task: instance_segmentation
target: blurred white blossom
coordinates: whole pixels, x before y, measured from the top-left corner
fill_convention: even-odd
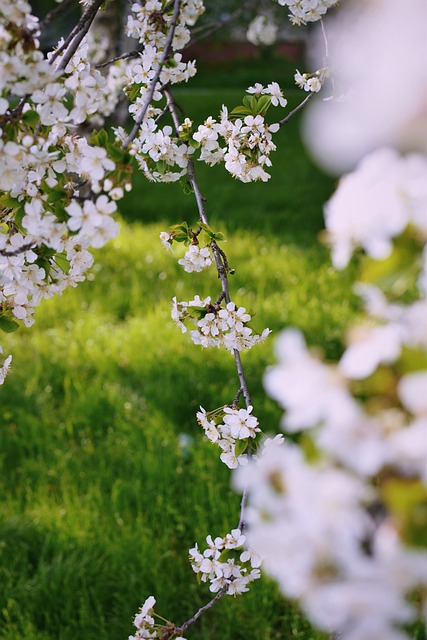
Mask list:
[[[321,164],[334,173],[341,173],[353,168],[356,162],[366,153],[381,145],[395,145],[403,150],[408,148],[427,151],[427,89],[426,34],[427,6],[424,0],[411,0],[402,17],[402,4],[400,0],[370,0],[363,3],[363,11],[359,1],[352,0],[342,4],[334,17],[324,20],[329,44],[329,63],[332,68],[334,81],[334,100],[326,102],[319,100],[307,110],[304,129],[306,142]],[[317,46],[313,56],[316,61],[323,60],[324,52],[324,43],[319,34]]]

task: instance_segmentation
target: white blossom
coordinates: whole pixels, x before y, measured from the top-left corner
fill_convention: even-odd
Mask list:
[[[249,24],[246,36],[249,41],[250,42],[255,45],[263,45],[270,46],[274,44],[276,40],[278,31],[278,27],[274,21],[268,15],[258,15]]]
[[[402,149],[427,151],[427,129],[425,125],[427,86],[427,67],[425,63],[425,27],[427,16],[427,7],[424,0],[413,0],[410,11],[406,12],[402,30],[401,0],[374,0],[364,4],[362,11],[359,2],[353,0],[342,4],[337,14],[324,22],[329,44],[329,57],[336,88],[332,101],[325,102],[321,100],[311,104],[304,119],[305,140],[319,161],[329,170],[335,173],[351,170],[364,155],[381,146],[392,145]],[[314,57],[320,61],[324,54],[324,40],[319,37]],[[399,46],[400,55],[396,55],[396,42]]]
[[[417,155],[401,156],[394,150],[388,148],[378,150],[367,156],[353,172],[341,178],[337,189],[324,208],[326,226],[333,249],[332,257],[335,266],[340,269],[346,266],[355,247],[362,247],[368,254],[377,259],[386,258],[392,250],[392,239],[403,231],[410,222],[424,232],[424,221],[427,210],[427,160]],[[424,175],[423,188],[419,188],[421,176]]]

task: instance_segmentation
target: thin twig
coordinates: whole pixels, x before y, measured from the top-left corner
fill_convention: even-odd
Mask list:
[[[130,52],[125,53],[118,56],[105,62],[95,65],[95,68],[100,69],[112,64],[118,61],[134,57],[138,57],[139,55],[143,50],[141,47]]]
[[[222,301],[225,297],[225,293],[222,291],[217,299],[214,304],[214,307],[219,307]]]
[[[66,63],[67,64],[77,48],[78,44],[80,44],[81,40],[87,32],[97,12],[103,1],[104,0],[94,0],[91,4],[87,6],[81,17],[70,33],[62,44],[53,54],[50,59],[51,65],[55,61],[60,54],[66,51],[77,35],[83,30],[85,30],[77,45],[68,59]],[[63,59],[59,67],[61,69],[66,68],[62,66]]]
[[[238,527],[242,532],[245,528],[245,522],[244,517],[245,515],[248,498],[248,491],[246,487],[243,490],[240,507],[240,515]],[[252,456],[252,448],[250,448],[248,453],[248,457],[251,458]]]
[[[257,0],[247,0],[241,7],[232,13],[226,18],[209,23],[192,30],[192,35],[197,35],[186,45],[185,49],[205,38],[208,37],[217,31],[234,22],[240,18],[245,12],[257,4]]]
[[[284,118],[277,123],[281,126],[285,124],[311,100],[315,94],[314,92],[310,92],[306,98],[294,109]]]
[[[326,31],[323,20],[324,19],[320,18],[320,23],[323,37],[325,46],[324,61],[324,66],[326,67],[330,65],[328,65],[329,53],[329,48],[327,36]]]
[[[204,204],[205,199],[201,193],[195,174],[194,164],[189,157],[187,168],[188,177],[193,189],[198,209],[200,219],[204,224],[210,225],[208,219]],[[218,275],[221,281],[221,286],[224,298],[227,304],[231,301],[228,284],[227,272],[221,253],[225,255],[214,240],[211,244],[216,264]],[[237,371],[245,402],[246,408],[251,407],[251,399],[240,356],[240,352],[234,349],[233,354],[235,359]],[[181,124],[177,112],[176,104],[169,88],[164,88],[164,92],[176,131],[178,132]],[[228,265],[227,260],[225,264]]]
[[[186,621],[179,627],[175,630],[182,634],[185,630],[197,620],[202,614],[213,606],[226,592],[228,587],[224,586],[207,604],[202,607],[190,618]]]
[[[233,400],[232,406],[237,406],[241,395],[242,395],[243,391],[244,390],[240,387],[238,391],[237,391]]]
[[[230,302],[230,298],[227,275],[228,262],[224,252],[218,246],[214,240],[211,245],[214,254],[218,275],[221,281],[221,286],[222,290],[220,296],[215,304],[219,304],[224,299],[226,303]],[[189,156],[187,170],[188,178],[192,186],[196,201],[201,222],[208,225],[209,223],[204,204],[205,199],[201,193],[195,174],[194,164]],[[239,351],[233,350],[240,386],[232,403],[236,405],[241,395],[243,395],[245,401],[246,409],[251,405],[251,400],[249,391],[243,368]],[[176,627],[176,632],[182,633],[202,615],[206,611],[212,607],[215,603],[227,593],[228,585],[226,585],[217,593],[215,597],[202,607],[190,618],[179,627]],[[178,133],[181,125],[180,119],[177,112],[177,106],[169,87],[164,87],[163,90],[176,132]],[[240,505],[238,528],[243,530],[245,526],[245,514],[248,496],[248,491],[244,489]],[[252,445],[250,441],[248,448],[248,458],[252,458]]]
[[[169,56],[169,52],[172,42],[179,15],[180,12],[181,0],[174,0],[174,10],[162,57],[158,64],[157,70],[150,84],[150,88],[144,104],[132,130],[128,137],[125,140],[123,144],[123,149],[127,149],[129,145],[135,138],[137,134],[152,100],[159,77],[164,64]]]
[[[29,250],[34,246],[34,242],[33,242],[22,245],[20,247],[14,250],[9,251],[5,249],[0,250],[0,255],[4,256],[5,257],[13,257],[25,252]]]
[[[165,115],[168,111],[168,108],[167,105],[155,119],[155,123],[157,124]]]
[[[40,21],[39,26],[40,30],[44,29],[47,26],[55,19],[67,9],[68,5],[71,5],[75,0],[63,0],[61,4],[57,5],[55,8],[48,12],[44,18]]]

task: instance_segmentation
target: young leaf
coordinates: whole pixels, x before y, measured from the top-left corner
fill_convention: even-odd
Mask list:
[[[241,439],[237,440],[236,439],[235,448],[235,453],[236,457],[244,453],[246,450],[248,446],[248,439],[239,440]]]
[[[105,147],[108,142],[108,135],[106,131],[102,128],[98,133],[98,145],[102,147]]]
[[[15,321],[3,315],[4,316],[0,316],[0,330],[1,330],[6,333],[11,333],[15,331],[19,328],[19,324]]]
[[[64,273],[68,273],[68,272],[70,268],[70,262],[66,257],[64,253],[58,253],[55,258],[55,261],[57,265]]]
[[[257,110],[257,114],[265,115],[267,111],[271,104],[271,97],[267,96],[262,96],[258,99]]]
[[[39,114],[35,111],[31,110],[27,110],[23,115],[22,118],[23,122],[33,128],[37,126],[40,120]]]
[[[231,111],[230,116],[236,116],[243,115],[241,116],[251,115],[252,111],[248,108],[244,106],[238,106]]]
[[[220,232],[217,232],[209,234],[211,239],[220,242],[224,242],[225,240],[224,234]]]
[[[249,113],[252,113],[252,100],[251,96],[244,96],[243,100],[242,100],[244,107],[246,107],[249,111]]]
[[[181,222],[183,223],[177,224],[172,226],[171,229],[175,229],[180,230],[186,233],[188,232],[188,225],[186,221]]]
[[[119,163],[123,162],[124,156],[125,154],[122,149],[120,149],[117,145],[109,143],[107,143],[106,148],[108,155],[115,163]]]

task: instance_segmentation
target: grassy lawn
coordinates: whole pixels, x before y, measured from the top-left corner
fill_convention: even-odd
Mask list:
[[[13,369],[0,391],[0,495],[0,636],[1,640],[125,640],[132,631],[131,618],[148,594],[156,595],[158,612],[179,624],[210,598],[207,585],[198,585],[187,559],[187,550],[209,533],[221,536],[237,525],[239,498],[230,489],[230,473],[220,461],[216,448],[204,441],[194,416],[200,404],[209,410],[231,401],[238,386],[232,358],[227,352],[201,350],[171,324],[170,299],[189,300],[196,294],[217,296],[220,288],[213,272],[187,275],[157,239],[160,231],[181,220],[196,221],[195,200],[181,193],[179,185],[152,185],[140,176],[121,207],[122,225],[121,236],[97,253],[92,276],[79,287],[41,305],[35,326],[1,338],[5,353],[14,353]],[[196,167],[213,226],[227,235],[225,249],[235,273],[230,282],[233,300],[256,312],[253,325],[261,331],[267,325],[277,334],[285,326],[296,325],[303,329],[310,344],[320,344],[329,357],[339,355],[344,329],[357,311],[350,289],[351,274],[333,272],[327,251],[316,239],[322,226],[321,205],[334,189],[333,182],[318,172],[299,144],[298,123],[293,121],[277,137],[278,150],[273,157],[272,178],[268,184],[239,184],[221,168]],[[322,636],[313,631],[294,606],[282,600],[273,583],[263,578],[242,598],[225,598],[186,633],[189,640],[319,640]],[[265,432],[279,431],[280,410],[263,394],[262,377],[266,366],[274,361],[274,338],[242,355],[256,413]],[[216,83],[212,75],[176,92],[178,99],[190,116],[199,121],[225,104],[231,108],[240,102],[242,93],[224,85],[219,72]],[[263,78],[247,69],[236,79],[242,88]],[[288,92],[291,107],[300,99],[294,90]]]

